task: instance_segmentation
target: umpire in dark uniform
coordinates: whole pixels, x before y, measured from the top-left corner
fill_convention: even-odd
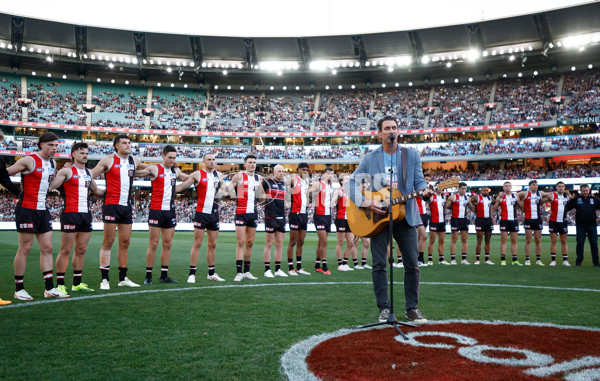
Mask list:
[[[582,184],[580,187],[580,195],[569,200],[567,204],[566,211],[576,209],[576,223],[577,241],[576,252],[577,256],[576,261],[576,266],[581,266],[583,259],[583,250],[586,236],[590,243],[592,259],[595,267],[600,267],[600,263],[598,255],[597,230],[597,220],[596,211],[600,209],[600,199],[590,195],[590,188],[588,184]]]

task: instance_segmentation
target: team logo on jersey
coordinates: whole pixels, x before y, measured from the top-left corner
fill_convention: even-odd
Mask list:
[[[209,180],[207,178],[203,178],[202,181],[202,182],[206,182]]]
[[[163,174],[162,172],[159,176],[160,178],[164,178],[165,176],[164,172]]]
[[[73,175],[72,178],[76,180],[77,180],[81,177],[78,175]]]
[[[112,167],[119,169],[121,168],[121,165],[119,164],[114,164],[114,166]]]
[[[40,172],[44,172],[44,168],[39,167],[35,169],[37,170],[35,171]]]
[[[600,346],[590,344],[600,340],[600,329],[537,323],[523,323],[454,320],[438,322],[404,330],[408,340],[403,339],[394,328],[357,331],[346,329],[311,337],[294,345],[281,358],[283,371],[289,379],[387,379],[473,380],[488,379],[597,380],[600,376]],[[348,357],[347,353],[360,353],[364,363]]]
[[[23,224],[19,224],[19,228],[22,229],[33,229],[33,223],[21,223]]]

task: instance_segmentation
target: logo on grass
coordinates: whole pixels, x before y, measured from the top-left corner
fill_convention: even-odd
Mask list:
[[[600,329],[552,325],[547,324],[475,321],[438,321],[418,328],[402,327],[409,340],[403,339],[393,327],[365,330],[341,330],[337,332],[314,336],[290,348],[282,357],[283,370],[290,379],[429,379],[467,380],[500,379],[590,380],[600,379]]]

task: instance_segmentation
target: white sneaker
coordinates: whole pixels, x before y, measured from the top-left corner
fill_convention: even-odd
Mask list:
[[[364,267],[364,269],[372,269],[372,267],[370,265],[366,264],[362,267]]]
[[[100,289],[103,290],[110,290],[110,285],[108,280],[106,279],[102,279],[100,286]]]
[[[556,266],[556,261],[553,261],[548,265],[552,267]]]
[[[541,266],[545,266],[543,262],[541,260],[537,260],[536,263],[536,265]]]
[[[418,262],[418,267],[427,267],[428,265],[426,263],[422,262]]]
[[[247,272],[243,273],[243,278],[252,280],[256,280],[259,278],[254,277],[250,272]]]
[[[23,289],[16,292],[15,291],[14,298],[19,300],[28,301],[33,300],[33,296],[32,298],[25,289]]]
[[[347,263],[346,265],[344,265],[346,269],[346,271],[354,271],[353,267],[352,269]]]
[[[451,260],[450,264],[453,265],[457,265],[457,264],[456,260]]]
[[[288,277],[288,276],[285,272],[280,269],[278,270],[274,273],[274,276],[284,277]]]
[[[133,282],[126,277],[125,277],[123,281],[118,282],[118,286],[123,287],[140,287],[140,285]]]
[[[187,280],[187,284],[188,283],[192,284],[195,283],[196,279],[195,280],[195,275],[189,275]]]
[[[289,270],[288,273],[291,276],[298,276],[298,275],[297,271],[292,269],[293,270]]]
[[[484,263],[488,265],[496,265],[490,260],[486,260]]]
[[[56,288],[52,288],[51,290],[45,290],[44,293],[44,297],[47,298],[70,298],[70,295],[66,294],[62,292]]]
[[[430,259],[427,263],[428,266],[433,266],[433,261],[431,260]]]
[[[298,275],[299,274],[306,275],[311,275],[311,274],[303,269],[299,269],[301,270],[297,270]]]
[[[480,261],[478,260],[477,259],[474,263],[474,265],[480,265]]]
[[[273,278],[275,277],[271,270],[267,270],[266,272],[265,270],[264,276],[268,278]]]
[[[354,266],[354,269],[359,270],[365,269],[364,268],[363,266],[359,264],[359,265]]]
[[[566,267],[570,267],[571,266],[568,261],[564,260],[562,264],[562,265]]]
[[[530,266],[531,264],[529,259],[527,259],[524,264],[526,266]]]
[[[207,275],[207,280],[217,281],[222,282],[226,280],[222,278],[216,273],[215,273],[211,276],[212,275]]]
[[[338,271],[344,272],[348,271],[344,265],[339,265],[338,267]]]
[[[441,260],[443,261],[439,262],[439,264],[446,265],[450,265],[450,262],[445,261],[447,260]]]
[[[471,264],[467,261],[469,260],[464,259],[462,260],[461,261],[461,265],[469,265]]]
[[[243,273],[236,273],[236,275],[234,279],[234,282],[241,282],[244,278],[244,277]]]
[[[396,268],[403,268],[404,266],[403,262],[399,262],[401,263],[394,263],[392,266]]]

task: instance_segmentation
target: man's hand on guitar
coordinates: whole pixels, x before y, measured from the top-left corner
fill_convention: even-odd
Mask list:
[[[366,208],[372,211],[377,214],[384,215],[386,214],[386,210],[382,208],[382,204],[378,202],[378,201],[365,199],[361,205],[362,208]]]

